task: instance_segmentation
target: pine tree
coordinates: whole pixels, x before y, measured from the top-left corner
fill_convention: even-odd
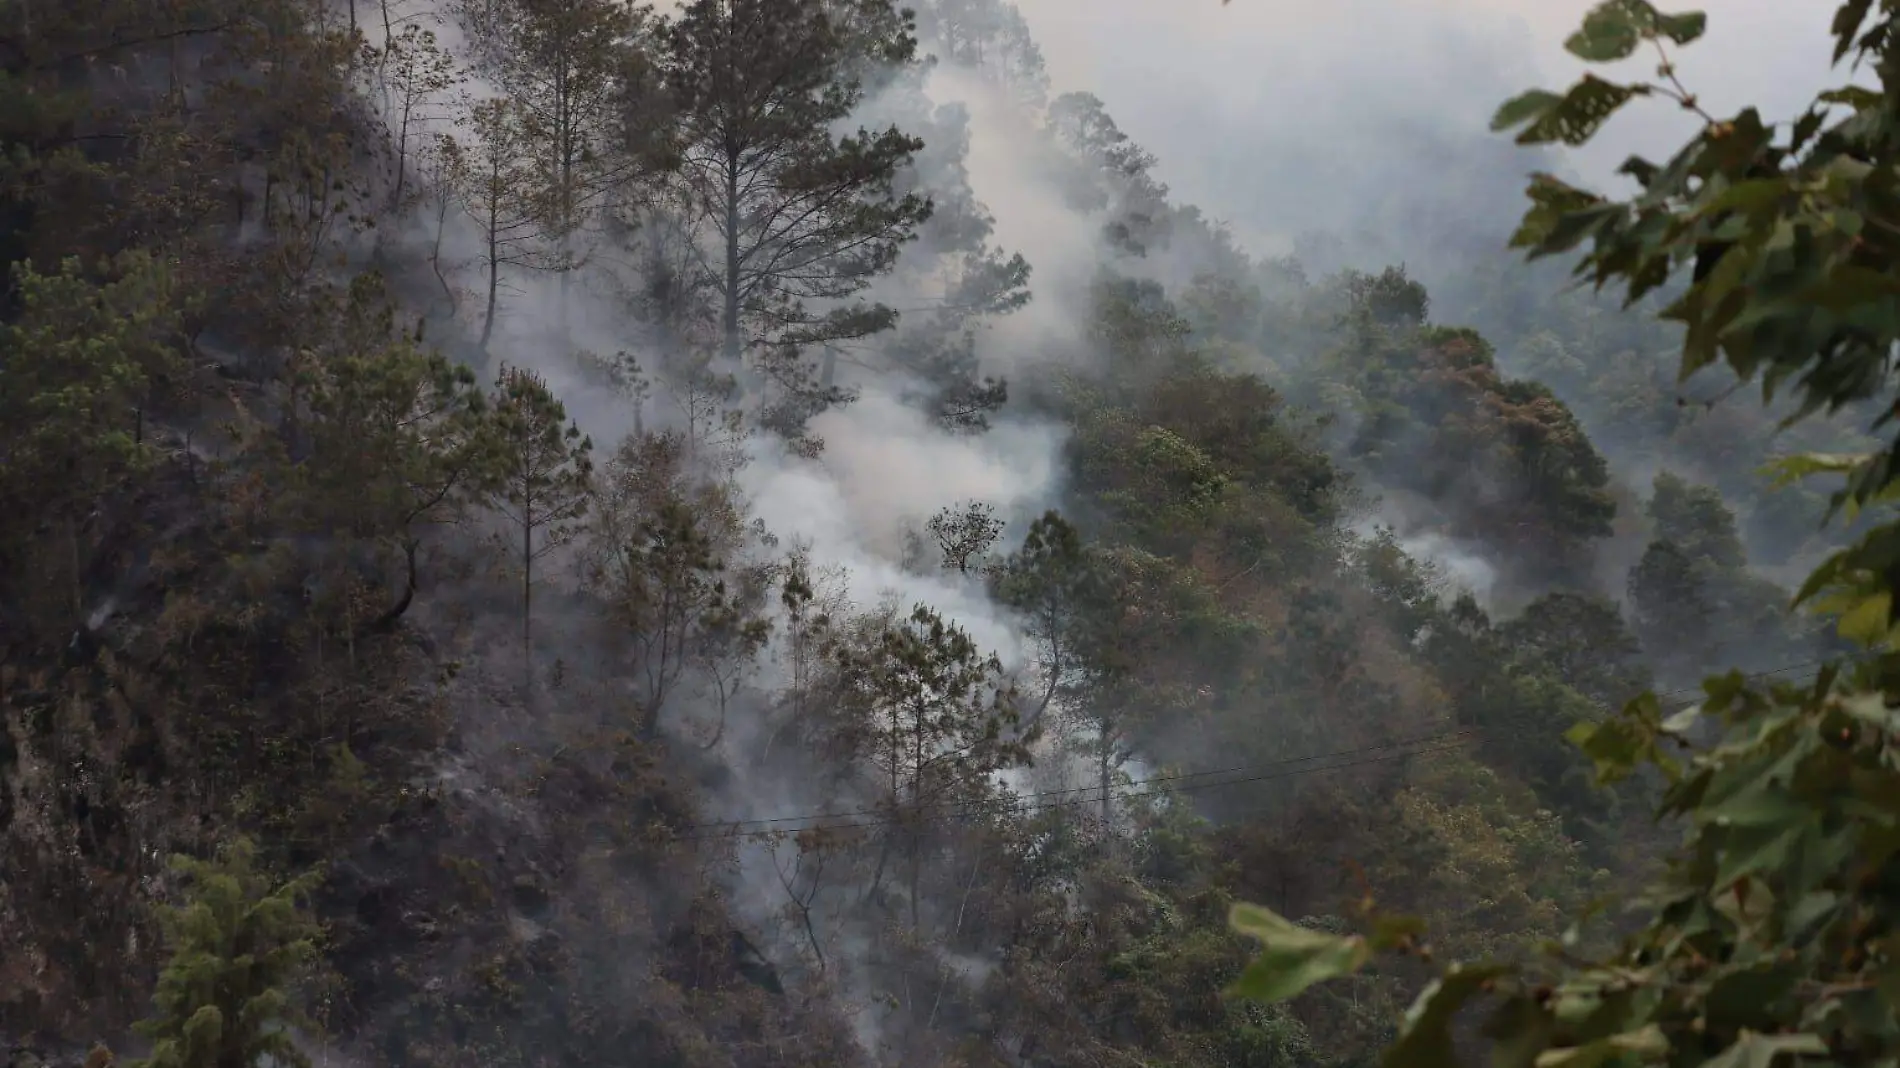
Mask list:
[[[598,593],[611,604],[612,617],[625,627],[637,654],[640,688],[639,733],[648,738],[658,732],[668,700],[690,671],[698,670],[721,699],[768,636],[760,611],[764,597],[764,577],[755,571],[730,566],[744,535],[743,519],[727,485],[700,478],[692,471],[690,450],[683,434],[668,432],[627,438],[607,466],[600,502],[589,525],[587,575]]]
[[[527,690],[532,691],[532,597],[535,562],[571,542],[580,531],[579,522],[588,509],[592,483],[591,440],[583,436],[541,377],[526,369],[503,367],[498,376],[494,403],[499,445],[498,476],[489,495],[491,504],[508,520],[515,540],[513,548],[521,570],[521,633]]]
[[[877,64],[909,63],[916,47],[906,18],[871,18],[865,7],[891,15],[888,0],[861,3],[841,18],[825,0],[695,0],[666,28],[661,78],[679,115],[682,190],[693,220],[710,235],[699,250],[704,283],[720,299],[724,357],[735,366],[749,348],[765,350],[765,371],[790,392],[825,393],[812,376],[797,373],[803,346],[864,337],[890,327],[896,314],[886,306],[855,300],[874,278],[886,271],[932,207],[926,197],[897,194],[894,180],[922,144],[894,127],[839,137],[832,131],[851,115],[864,95],[863,74]]]
[[[213,861],[176,857],[172,866],[189,881],[185,902],[160,912],[171,954],[153,995],[157,1012],[137,1029],[154,1043],[151,1056],[132,1068],[256,1068],[266,1060],[292,1068],[309,1068],[310,1062],[294,1040],[293,1029],[308,1029],[309,1022],[292,1004],[289,987],[318,955],[319,926],[304,905],[320,879],[314,872],[275,886],[271,877],[255,868],[255,848],[243,838],[226,846]]]
[[[494,472],[497,425],[474,373],[394,332],[393,312],[386,306],[366,343],[320,358],[301,358],[295,368],[304,409],[298,413],[309,455],[296,472],[303,521],[315,532],[360,540],[402,555],[407,576],[395,602],[372,626],[392,624],[408,609],[418,589],[417,556],[426,529],[458,521]],[[359,279],[351,310],[358,316],[383,298],[379,279],[372,275]]]
[[[581,264],[576,239],[605,197],[643,171],[651,160],[630,148],[622,132],[628,112],[645,108],[644,45],[649,30],[647,9],[611,0],[479,0],[459,5],[459,21],[476,44],[476,69],[494,81],[518,121],[516,146],[533,181],[532,206],[539,239],[549,246],[547,267],[560,273],[564,302],[570,273]]]
[[[0,598],[38,599],[26,594],[51,574],[64,589],[55,603],[78,614],[83,566],[80,524],[101,495],[121,485],[150,458],[144,414],[155,385],[177,366],[167,342],[178,321],[171,273],[146,255],[129,255],[111,267],[109,280],[94,281],[77,261],[66,261],[55,274],[38,274],[26,262],[14,265],[10,288],[22,304],[21,315],[0,326],[0,418],[9,430],[0,470],[0,574]],[[58,524],[57,548],[42,547],[35,530],[47,520]]]
[[[383,118],[394,153],[392,164],[394,179],[390,204],[395,211],[403,209],[410,159],[410,146],[418,128],[439,118],[434,109],[439,98],[462,80],[452,57],[440,47],[433,31],[411,22],[384,44],[379,57],[382,67],[383,93]]]
[[[504,267],[544,268],[549,262],[544,250],[538,247],[539,232],[533,170],[523,157],[523,114],[505,98],[476,103],[462,121],[473,142],[467,151],[444,157],[459,162],[446,173],[459,183],[458,200],[480,226],[486,297],[479,343],[486,352],[495,327]]]
[[[1024,717],[1026,724],[1034,725],[1059,697],[1076,697],[1085,676],[1094,631],[1108,606],[1109,585],[1098,557],[1088,549],[1075,527],[1053,510],[1032,523],[1021,548],[1007,558],[994,574],[993,594],[999,602],[1021,613],[1025,633],[1034,644],[1037,671],[1042,675],[1042,691]]]
[[[892,816],[908,865],[909,906],[913,928],[919,926],[926,829],[933,824],[930,811],[954,799],[970,801],[984,798],[993,772],[1029,762],[1027,745],[1015,729],[1020,723],[1016,691],[1008,683],[996,655],[984,655],[968,633],[920,604],[906,618],[891,620],[861,645],[843,646],[838,653],[848,715],[859,717],[854,733]]]

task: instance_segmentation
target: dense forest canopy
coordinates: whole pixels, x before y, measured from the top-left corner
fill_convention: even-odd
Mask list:
[[[1782,414],[1676,377],[1685,334],[1644,304],[1570,291],[1491,241],[1447,239],[1464,283],[1435,292],[1400,263],[1354,263],[1321,240],[1268,254],[1178,196],[1097,94],[1053,80],[1023,11],[1007,0],[693,0],[654,7],[611,0],[0,0],[0,921],[0,1038],[13,1065],[138,1060],[172,1068],[349,1061],[393,1065],[1361,1065],[1377,1053],[1428,970],[1402,961],[1272,1005],[1227,996],[1255,946],[1227,923],[1235,901],[1270,904],[1314,945],[1348,932],[1365,897],[1423,920],[1442,954],[1516,960],[1593,899],[1643,887],[1674,833],[1647,820],[1665,777],[1592,780],[1619,707],[1674,710],[1706,674],[1737,667],[1798,683],[1850,648],[1828,620],[1789,612],[1790,578],[1877,525],[1823,527],[1826,493],[1770,487],[1758,468],[1776,454],[1864,448],[1873,392],[1776,436]],[[1850,594],[1870,558],[1830,556]]]

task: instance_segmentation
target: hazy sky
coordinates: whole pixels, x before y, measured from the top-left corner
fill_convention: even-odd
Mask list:
[[[1533,85],[1560,89],[1581,68],[1560,47],[1592,0],[1235,0],[1224,7],[1219,0],[1019,0],[1061,90],[1086,89],[1102,97],[1127,132],[1161,157],[1162,175],[1182,197],[1236,223],[1241,232],[1282,232],[1291,219],[1325,223],[1348,213],[1366,184],[1421,180],[1401,139],[1433,131],[1477,138],[1500,100]],[[1828,77],[1826,28],[1833,0],[1703,0],[1711,31],[1681,56],[1681,77],[1718,113],[1756,102],[1773,116],[1787,114]],[[1658,100],[1613,124],[1601,144],[1572,161],[1587,174],[1601,175],[1636,149],[1660,155],[1692,129],[1672,107]],[[1648,75],[1655,61],[1646,57],[1632,74]]]

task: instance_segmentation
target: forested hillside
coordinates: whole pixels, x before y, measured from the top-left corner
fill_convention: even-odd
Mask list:
[[[1600,788],[1565,734],[1652,690],[1667,708],[1733,665],[1796,681],[1843,647],[1824,620],[1789,613],[1785,574],[1841,540],[1815,493],[1769,490],[1758,468],[1779,452],[1859,446],[1860,407],[1774,435],[1776,411],[1675,376],[1681,332],[1520,265],[1486,234],[1433,250],[1463,281],[1445,292],[1323,241],[1263,256],[1171,191],[1088,87],[1053,85],[1020,10],[993,0],[697,0],[654,8],[607,0],[0,0],[0,846],[0,1037],[14,1065],[139,1059],[160,1068],[296,1065],[1322,1066],[1370,1063],[1426,972],[1401,964],[1271,1007],[1224,996],[1253,947],[1226,922],[1237,899],[1341,931],[1364,898],[1424,918],[1444,954],[1513,958],[1593,898],[1638,886],[1674,833],[1648,820],[1659,777]]]

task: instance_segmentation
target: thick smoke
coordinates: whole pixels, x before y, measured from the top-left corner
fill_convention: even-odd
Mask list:
[[[1368,207],[1396,199],[1418,209],[1463,201],[1514,217],[1524,165],[1499,171],[1485,122],[1501,100],[1529,87],[1560,87],[1583,68],[1561,50],[1593,0],[1342,0],[1326,4],[1291,4],[1258,0],[1158,3],[1151,0],[1026,0],[1021,6],[1059,84],[1087,87],[1102,97],[1130,135],[1160,156],[1162,176],[1181,197],[1233,222],[1243,236],[1289,239],[1307,229],[1350,234],[1361,226]],[[1713,0],[1688,6],[1708,11],[1708,37],[1680,53],[1679,76],[1719,115],[1752,103],[1775,115],[1787,115],[1829,78],[1825,26],[1806,5],[1769,0]],[[1594,144],[1565,162],[1591,181],[1603,181],[1629,153],[1663,154],[1693,131],[1695,119],[1658,104],[1628,108]],[[1486,188],[1461,188],[1438,171],[1422,182],[1418,145],[1446,139],[1483,159],[1469,179],[1504,186],[1506,198],[1487,203]],[[1613,71],[1622,77],[1650,77],[1655,59],[1644,55]]]
[[[1492,107],[1515,90],[1566,78],[1568,69],[1539,67],[1583,7],[1583,0],[1516,5],[1499,0],[1345,0],[1325,5],[1205,0],[1023,0],[1022,9],[1049,58],[1054,92],[1094,91],[1132,139],[1155,153],[1175,204],[1197,204],[1230,223],[1251,254],[1280,253],[1314,230],[1345,235],[1363,257],[1431,246],[1442,234],[1494,234],[1514,218],[1523,173],[1536,162],[1483,130]],[[987,502],[1007,524],[999,549],[1016,543],[1033,517],[1061,502],[1064,434],[1058,425],[1005,411],[985,434],[951,433],[912,404],[908,376],[846,362],[837,371],[858,397],[812,421],[824,451],[801,456],[764,437],[746,441],[735,481],[748,511],[776,539],[759,556],[802,544],[849,610],[930,604],[1019,674],[1033,655],[1018,621],[989,601],[979,580],[913,565],[910,540],[935,511],[966,501]],[[1086,356],[1080,332],[1105,255],[1101,221],[1074,210],[1051,170],[1036,119],[998,87],[944,63],[922,85],[932,105],[960,104],[968,118],[969,189],[994,219],[993,243],[1032,262],[1032,301],[980,330],[975,349],[982,372],[1019,379]],[[631,431],[679,426],[678,405],[659,395],[637,406],[600,388],[577,365],[575,352],[626,353],[644,369],[665,363],[665,346],[627,310],[639,267],[616,262],[603,245],[565,288],[552,275],[510,272],[493,358],[540,370],[604,453]],[[1684,79],[1707,86],[1710,103],[1759,98],[1759,70],[1787,70],[1764,101],[1776,105],[1787,81],[1815,73],[1793,60],[1770,62],[1762,42],[1803,55],[1825,55],[1807,14],[1768,0],[1716,4],[1712,40],[1683,64]],[[707,799],[708,817],[741,822],[823,810],[832,800],[818,785],[770,775],[738,775]],[[742,843],[735,865],[734,902],[751,922],[768,929],[785,902],[779,849]],[[1494,608],[1500,568],[1429,530],[1401,530],[1401,545]],[[1681,137],[1681,118],[1650,112],[1589,153],[1564,162],[1587,174],[1604,174],[1606,158]],[[466,328],[479,238],[467,216],[451,212],[446,257]],[[768,733],[760,700],[741,706],[721,756],[759,746]],[[841,928],[829,948],[848,964],[870,953],[863,933]],[[783,643],[770,647],[761,685],[783,681]],[[902,307],[906,294],[892,281],[876,294]],[[409,232],[425,242],[432,221],[420,211]],[[866,1047],[876,1045],[875,1019],[859,1017]],[[911,249],[898,274],[937,250]],[[1070,785],[1059,754],[1047,780]],[[892,102],[872,99],[867,115]]]

